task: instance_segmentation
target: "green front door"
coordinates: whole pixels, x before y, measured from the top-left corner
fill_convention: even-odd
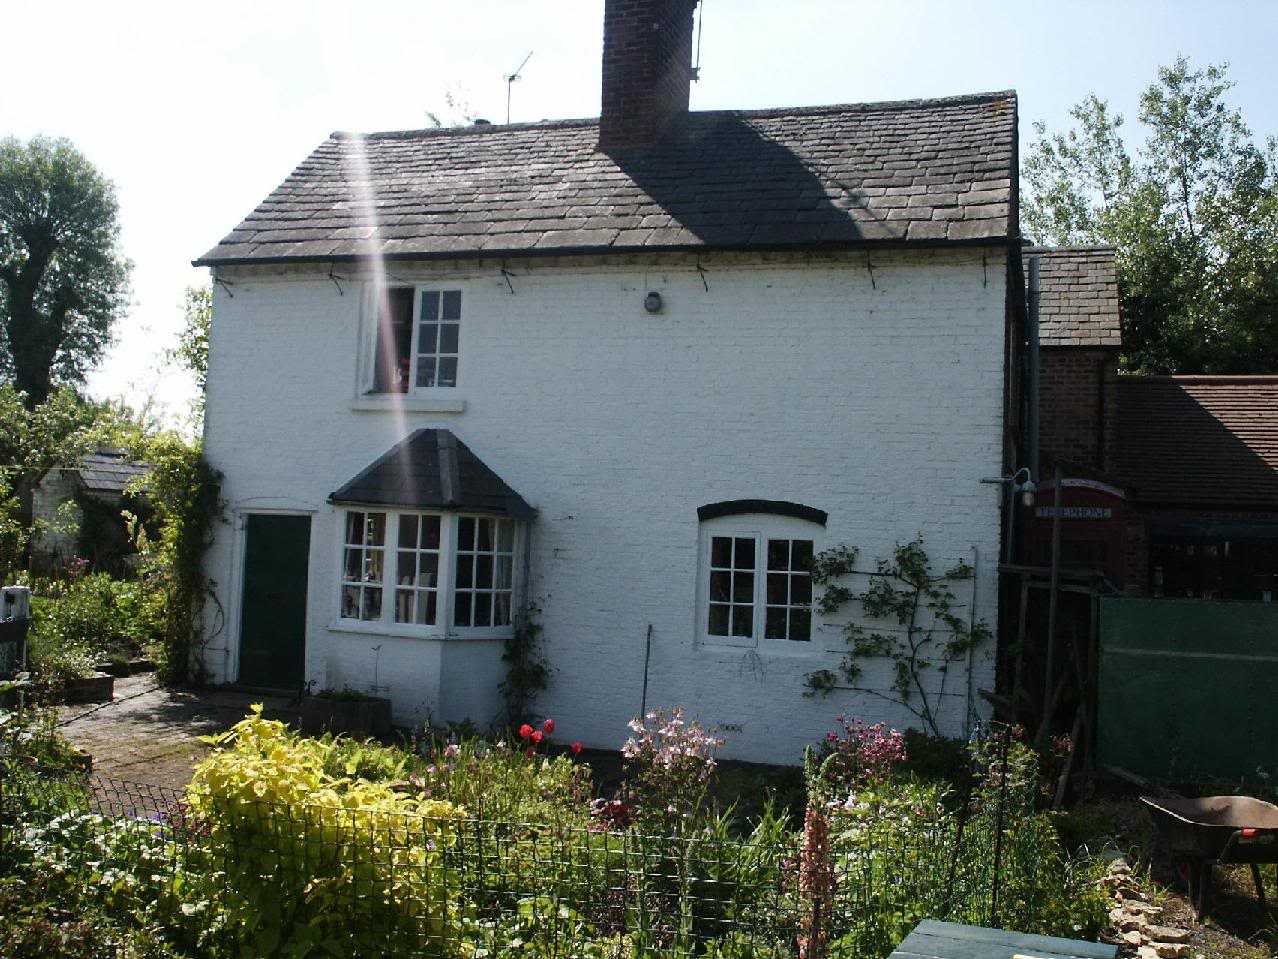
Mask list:
[[[247,518],[243,584],[240,641],[239,681],[242,685],[294,691],[302,687],[304,672],[310,516],[262,514],[249,514]]]

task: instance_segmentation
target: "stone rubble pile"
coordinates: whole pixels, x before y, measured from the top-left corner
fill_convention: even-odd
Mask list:
[[[1187,930],[1157,924],[1163,909],[1151,903],[1132,873],[1131,865],[1120,856],[1111,863],[1103,882],[1114,901],[1109,913],[1110,923],[1116,934],[1115,941],[1121,946],[1124,953],[1140,959],[1190,959],[1192,952],[1188,941],[1191,933]]]

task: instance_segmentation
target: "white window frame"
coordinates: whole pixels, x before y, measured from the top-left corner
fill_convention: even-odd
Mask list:
[[[527,534],[525,523],[512,517],[478,513],[407,509],[374,505],[342,504],[336,508],[336,585],[332,610],[332,628],[339,631],[439,638],[475,639],[506,638],[513,634],[513,620],[519,609],[523,575],[522,562],[524,538]],[[511,624],[492,626],[456,626],[454,620],[455,583],[457,567],[458,523],[463,519],[504,521],[512,524],[511,577]],[[399,549],[398,542],[400,516],[440,516],[439,577],[437,587],[437,623],[421,624],[396,621]],[[352,513],[385,513],[386,541],[382,547],[383,559],[382,599],[380,617],[375,620],[343,617],[342,612],[345,578],[346,531],[348,515]]]
[[[386,282],[385,289],[413,289],[410,323],[408,389],[406,393],[384,392],[372,392],[376,381],[377,345],[379,332],[380,290],[376,283],[370,282],[365,300],[366,315],[364,345],[365,355],[361,361],[360,395],[369,398],[395,397],[452,399],[457,396],[465,381],[463,367],[466,349],[469,283],[451,281],[410,283]],[[442,313],[442,293],[454,291],[460,293],[460,311],[458,323],[458,339],[456,355],[457,365],[455,386],[417,386],[418,361],[420,350],[419,337],[420,315],[423,293],[440,292]]]
[[[801,519],[771,514],[749,514],[713,518],[700,522],[700,533],[697,590],[697,635],[702,645],[765,649],[771,651],[788,651],[796,653],[818,652],[820,647],[814,594],[812,598],[812,617],[808,640],[775,639],[766,637],[767,585],[767,543],[769,539],[807,540],[812,542],[814,555],[822,549],[821,538],[823,527]],[[752,636],[723,636],[710,633],[709,629],[712,544],[715,537],[753,538],[755,545]]]

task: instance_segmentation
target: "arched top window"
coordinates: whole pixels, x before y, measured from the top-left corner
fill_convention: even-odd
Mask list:
[[[813,636],[811,564],[823,537],[825,513],[802,506],[787,512],[730,508],[717,513],[716,508],[727,504],[713,504],[708,515],[701,510],[698,616],[702,641],[709,644],[800,649],[800,644],[810,644]],[[759,504],[765,501],[733,501]]]

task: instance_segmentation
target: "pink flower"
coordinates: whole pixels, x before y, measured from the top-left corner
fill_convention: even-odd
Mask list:
[[[545,734],[549,735],[554,732],[555,724],[553,720],[548,718],[543,722],[543,727]]]
[[[574,754],[580,754],[583,748],[582,742],[576,741],[571,744],[571,749]]]
[[[519,737],[526,740],[532,737],[533,733],[532,727],[529,724],[525,723],[520,726],[518,733]]]
[[[531,738],[534,743],[539,744],[542,742],[544,734],[540,730],[536,730],[531,732]]]

